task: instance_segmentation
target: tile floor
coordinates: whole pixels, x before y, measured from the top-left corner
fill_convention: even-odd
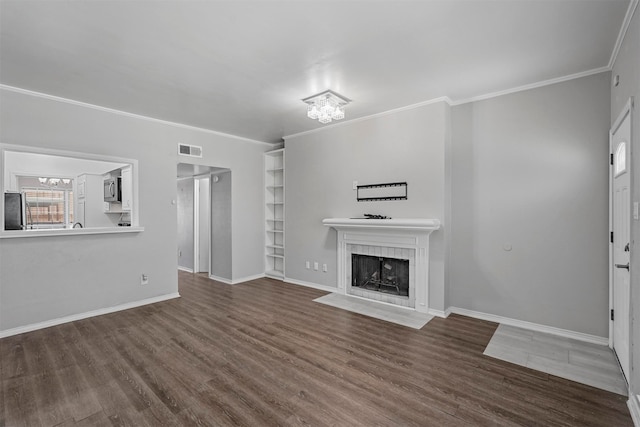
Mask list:
[[[316,299],[314,301],[331,306],[375,318],[416,329],[421,329],[433,316],[408,309],[378,302],[335,293],[332,293]]]
[[[496,358],[533,369],[623,395],[627,396],[627,386],[615,356],[609,347],[543,333],[500,324],[486,348],[483,354]]]

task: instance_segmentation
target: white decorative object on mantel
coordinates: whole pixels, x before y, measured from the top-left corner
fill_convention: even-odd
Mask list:
[[[338,293],[368,298],[379,301],[414,309],[419,312],[427,313],[429,309],[428,299],[429,295],[429,237],[432,232],[440,228],[440,221],[436,219],[412,218],[390,219],[328,218],[323,220],[324,225],[336,229],[338,233],[337,246],[337,267]],[[409,298],[385,295],[378,292],[351,291],[351,254],[361,254],[403,259],[409,260]]]

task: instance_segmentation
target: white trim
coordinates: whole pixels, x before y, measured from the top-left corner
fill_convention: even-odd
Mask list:
[[[11,86],[0,83],[0,89],[7,90],[13,92],[45,99],[69,104],[132,118],[140,119],[179,128],[207,133],[239,140],[247,142],[265,145],[272,147],[274,144],[238,136],[209,129],[199,127],[155,118],[92,104],[52,95]],[[279,142],[275,144],[281,144]]]
[[[189,273],[193,273],[193,269],[191,269],[187,267],[178,266],[178,270],[179,270]]]
[[[293,134],[281,137],[286,141],[288,139],[318,132],[348,124],[351,124],[376,118],[405,111],[414,109],[441,102],[444,102],[452,106],[452,102],[450,98],[446,96],[435,98],[418,103],[381,112],[362,117],[346,120],[314,129]]]
[[[429,308],[427,312],[427,314],[438,317],[443,318],[447,318],[451,313],[451,308],[447,308],[446,310],[440,310]]]
[[[547,86],[580,78],[611,71],[610,67],[602,67],[594,69],[541,81],[504,90],[485,94],[465,99],[453,101],[450,105],[455,106],[485,100],[497,97]]]
[[[214,274],[209,274],[209,278],[216,281],[227,284],[233,284],[233,282],[229,279],[228,279],[213,275]]]
[[[200,184],[197,179],[193,178],[193,272],[199,272],[199,260],[200,252],[199,248],[200,230],[199,217],[200,201],[199,192]]]
[[[18,327],[2,331],[0,331],[0,338],[3,338],[24,333],[55,326],[66,323],[102,315],[130,309],[146,305],[181,297],[177,291],[176,293],[167,294],[138,301],[122,304],[115,306],[94,310],[87,312],[63,317],[46,321]]]
[[[232,280],[209,274],[210,279],[231,285],[234,285],[266,277],[264,273],[263,273],[255,275],[249,276],[248,276],[238,279],[234,279]]]
[[[503,324],[521,328],[534,331],[546,333],[590,343],[606,346],[608,345],[608,338],[554,327],[505,317],[456,307],[450,307],[448,310],[452,313]]]
[[[247,276],[237,279],[233,279],[231,284],[238,284],[254,280],[260,279],[265,277],[265,273],[254,274],[256,275]]]
[[[640,399],[640,395],[632,395],[631,390],[629,390],[629,394],[630,398],[628,399],[627,404],[629,410],[635,427],[640,427],[640,406],[638,400]]]
[[[612,69],[617,59],[617,56],[624,40],[632,19],[634,13],[638,4],[638,0],[631,0],[629,5],[619,33],[610,58],[608,66],[611,70]]]
[[[325,285],[318,284],[285,277],[283,280],[286,283],[312,288],[332,293],[336,293],[338,291],[337,287],[333,287]]]
[[[610,237],[609,236],[608,243],[608,291],[609,301],[607,314],[608,326],[608,332],[609,336],[608,341],[608,346],[613,350],[613,342],[614,324],[611,318],[610,314],[613,307],[613,282],[614,270],[613,263],[614,247]],[[608,186],[608,226],[609,233],[613,233],[613,187],[614,183],[613,176],[614,167],[611,161],[609,161]],[[611,156],[613,155],[612,147],[613,135],[612,131],[610,129],[609,132],[608,148]]]
[[[129,226],[127,227],[115,227],[74,228],[68,229],[49,229],[5,230],[0,230],[0,239],[24,238],[43,237],[56,237],[69,236],[86,235],[109,234],[139,233],[144,231],[144,227]]]

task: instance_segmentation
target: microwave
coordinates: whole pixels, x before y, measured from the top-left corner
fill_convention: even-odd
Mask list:
[[[121,177],[115,177],[104,180],[104,202],[122,202],[121,189]]]

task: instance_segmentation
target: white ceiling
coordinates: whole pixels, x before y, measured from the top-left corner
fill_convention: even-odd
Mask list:
[[[128,112],[267,142],[280,142],[282,137],[324,126],[307,118],[302,99],[329,88],[353,100],[345,112],[348,120],[447,96],[454,102],[539,82],[608,67],[630,0],[388,1],[12,1],[0,1],[0,83]]]

